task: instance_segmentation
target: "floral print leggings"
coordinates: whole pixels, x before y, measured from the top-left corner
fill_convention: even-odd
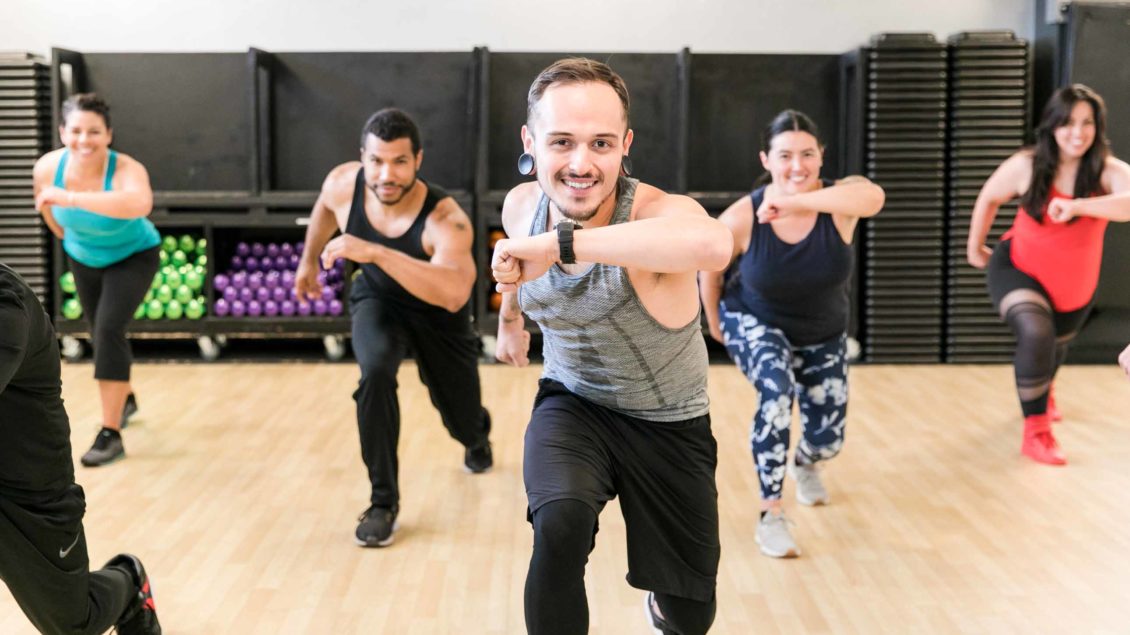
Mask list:
[[[780,499],[786,469],[794,393],[798,402],[803,435],[797,444],[794,461],[799,465],[806,465],[837,456],[843,445],[848,393],[845,334],[819,344],[800,347],[792,346],[782,331],[759,321],[751,314],[727,310],[724,301],[721,305],[721,326],[727,351],[759,393],[760,404],[753,418],[751,441],[753,456],[759,473],[762,500]]]

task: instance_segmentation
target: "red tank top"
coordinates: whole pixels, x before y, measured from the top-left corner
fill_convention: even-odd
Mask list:
[[[1104,233],[1109,220],[1085,216],[1079,217],[1066,224],[1055,223],[1044,217],[1043,221],[1037,221],[1021,207],[1012,226],[1001,239],[1011,239],[1011,259],[1016,268],[1037,280],[1048,293],[1055,309],[1060,312],[1069,312],[1083,308],[1091,301],[1097,288],[1101,265]],[[1048,198],[1072,198],[1053,187]]]

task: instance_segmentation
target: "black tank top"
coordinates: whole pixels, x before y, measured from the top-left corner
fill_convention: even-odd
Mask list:
[[[790,244],[781,240],[769,225],[761,225],[753,218],[750,242],[746,251],[728,271],[723,299],[728,309],[749,313],[768,325],[781,329],[794,346],[804,346],[826,342],[847,329],[849,307],[848,284],[854,261],[854,250],[842,239],[831,214],[819,213],[814,228],[798,244]],[[754,212],[759,208],[764,198],[765,186],[750,193]],[[831,180],[822,180],[825,188],[833,184]]]
[[[450,195],[442,189],[426,183],[427,193],[420,211],[407,231],[399,237],[389,237],[376,230],[369,221],[364,206],[366,186],[363,168],[358,171],[352,202],[346,227],[346,233],[367,241],[379,244],[398,251],[420,260],[429,261],[430,257],[423,248],[422,237],[427,219],[439,202]],[[440,324],[468,324],[470,319],[469,302],[453,314],[443,308],[426,302],[413,295],[374,263],[360,263],[361,275],[354,278],[350,296],[352,302],[375,298],[392,307],[412,313]]]

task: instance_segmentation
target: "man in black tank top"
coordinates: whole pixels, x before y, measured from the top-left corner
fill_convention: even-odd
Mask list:
[[[420,375],[451,436],[464,446],[464,467],[471,473],[485,472],[492,466],[489,413],[482,407],[478,365],[481,342],[471,327],[468,302],[476,276],[471,250],[472,234],[470,219],[447,193],[416,178],[423,157],[416,125],[404,112],[388,108],[372,115],[362,130],[361,161],[339,165],[328,174],[312,212],[305,240],[306,249],[296,275],[296,290],[301,298],[319,298],[321,290],[317,277],[319,257],[327,268],[340,257],[355,262],[361,271],[353,281],[350,297],[353,348],[362,371],[355,397],[362,452],[371,483],[370,507],[361,515],[355,535],[357,543],[370,548],[392,544],[399,504],[397,447],[400,424],[396,374],[408,348],[414,352]],[[342,234],[330,240],[339,228]]]
[[[114,625],[120,634],[161,634],[147,575],[138,558],[128,554],[117,555],[100,570],[91,572],[82,521],[86,507],[83,488],[75,483],[71,450],[69,421],[61,396],[60,355],[55,331],[45,311],[24,279],[0,262],[0,579],[7,585],[17,603],[38,630],[44,633],[102,633]]]
[[[719,553],[715,441],[711,431],[706,390],[707,354],[699,323],[696,271],[725,267],[733,246],[727,230],[692,199],[668,194],[624,175],[633,134],[628,126],[628,95],[623,80],[605,64],[585,59],[564,59],[543,70],[529,91],[528,120],[522,132],[526,152],[519,165],[538,179],[512,189],[503,206],[503,223],[509,237],[496,243],[492,266],[503,299],[496,354],[503,362],[525,365],[529,340],[523,328],[523,312],[541,326],[545,366],[525,438],[523,473],[535,542],[525,589],[526,627],[534,635],[586,633],[589,625],[584,576],[586,560],[594,545],[598,516],[607,502],[618,496],[627,531],[628,583],[645,592],[647,618],[656,632],[696,635],[707,632],[714,619],[716,578]]]

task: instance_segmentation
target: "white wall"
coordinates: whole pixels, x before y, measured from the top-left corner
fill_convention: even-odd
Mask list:
[[[241,51],[253,46],[275,51],[394,50],[465,50],[480,44],[499,51],[608,51],[673,52],[687,45],[696,52],[801,52],[840,53],[864,44],[872,34],[887,31],[926,31],[943,38],[963,30],[1009,29],[1028,39],[1033,35],[1036,0],[574,0],[567,2],[525,0],[174,0],[0,0],[0,49],[48,54],[52,45],[87,52],[130,51]]]

